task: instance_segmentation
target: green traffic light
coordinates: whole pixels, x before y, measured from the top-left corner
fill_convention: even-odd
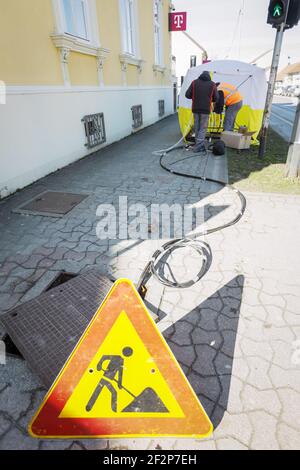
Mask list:
[[[276,3],[278,4],[274,5],[273,13],[273,17],[275,18],[277,17],[281,17],[283,9],[281,4],[280,3]]]

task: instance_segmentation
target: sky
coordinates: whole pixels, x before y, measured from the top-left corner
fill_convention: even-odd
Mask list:
[[[267,24],[267,16],[269,0],[173,0],[176,11],[188,11],[188,21],[187,32],[207,50],[210,59],[214,60],[227,58],[232,59],[239,59],[246,62],[252,61],[258,56],[274,46],[276,31],[272,26]],[[190,55],[195,54],[199,55],[199,50],[180,32],[173,32],[173,53],[177,58],[177,76],[185,75],[190,61]],[[298,26],[286,31],[281,56],[280,69],[288,64],[290,55],[290,63],[300,62],[300,21]],[[271,64],[272,54],[270,53],[256,63],[260,66],[265,68]]]

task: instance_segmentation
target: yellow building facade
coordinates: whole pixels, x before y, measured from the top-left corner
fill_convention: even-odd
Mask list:
[[[163,116],[174,112],[171,41],[168,25],[168,16],[171,6],[170,0],[0,0],[0,80],[3,98],[0,105],[0,197],[5,196],[60,168],[133,132],[133,118],[132,107],[141,105],[142,121],[138,128],[152,124]],[[91,146],[87,136],[85,116],[101,114],[105,128],[105,139],[97,145]]]

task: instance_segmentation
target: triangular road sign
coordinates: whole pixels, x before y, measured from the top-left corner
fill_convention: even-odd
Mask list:
[[[121,279],[115,283],[45,398],[29,428],[30,435],[39,438],[99,438],[169,436],[202,438],[212,434],[212,425],[166,342],[157,328],[133,284],[129,280]]]

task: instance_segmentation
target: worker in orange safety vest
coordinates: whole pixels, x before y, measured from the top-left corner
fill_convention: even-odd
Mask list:
[[[237,115],[243,106],[243,97],[236,87],[230,84],[226,83],[217,83],[218,92],[223,92],[224,96],[224,102],[226,110],[225,114],[224,125],[224,131],[233,131]]]

